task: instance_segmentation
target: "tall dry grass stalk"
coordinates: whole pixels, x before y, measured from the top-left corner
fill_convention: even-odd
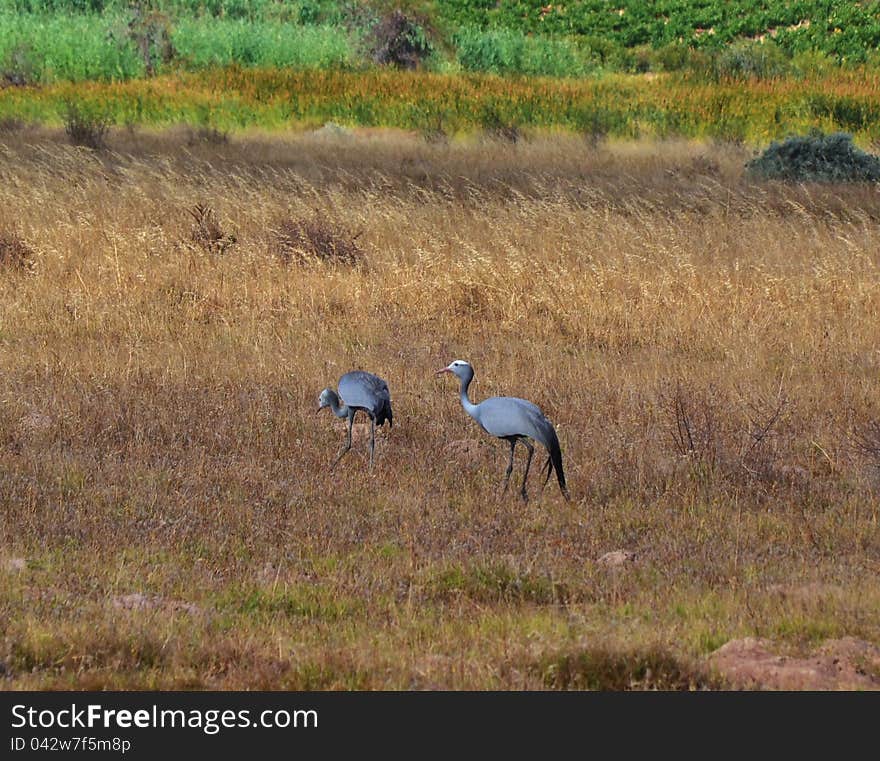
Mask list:
[[[192,146],[176,135],[118,135],[102,156],[66,146],[57,133],[8,136],[0,154],[0,230],[17,230],[34,250],[35,274],[0,271],[0,562],[0,663],[11,687],[557,687],[560,663],[593,670],[564,682],[590,687],[712,686],[701,657],[731,637],[758,633],[794,649],[840,633],[880,640],[878,460],[860,441],[880,417],[880,196],[874,187],[789,187],[745,181],[741,149],[680,143],[612,145],[601,152],[578,140],[552,136],[525,143],[428,145],[401,135],[265,138]],[[476,398],[501,393],[531,398],[557,423],[573,500],[567,505],[551,489],[528,505],[496,496],[506,457],[462,412],[453,388],[431,372],[456,357],[474,363]],[[379,441],[375,473],[367,473],[363,440],[333,474],[327,468],[343,437],[338,422],[315,415],[317,392],[351,368],[370,369],[390,381],[396,426]],[[314,217],[360,233],[358,265],[318,260],[302,267],[277,255],[277,219]],[[198,202],[236,230],[236,244],[221,255],[192,244],[192,209]],[[638,552],[636,562],[615,572],[595,560],[618,547]]]

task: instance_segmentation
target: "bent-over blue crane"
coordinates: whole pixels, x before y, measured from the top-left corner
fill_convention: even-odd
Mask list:
[[[468,388],[474,376],[474,370],[467,361],[457,360],[435,374],[451,373],[460,379],[460,399],[465,410],[487,433],[510,442],[510,459],[505,475],[503,493],[506,493],[513,468],[515,446],[518,441],[527,449],[528,455],[520,493],[524,501],[528,501],[526,484],[534,449],[528,438],[538,440],[548,450],[548,460],[542,468],[547,470],[544,486],[548,481],[554,469],[564,499],[569,499],[563,469],[561,450],[556,432],[552,424],[535,404],[522,399],[513,397],[491,397],[478,404],[472,404],[468,397]]]
[[[338,382],[338,395],[332,388],[326,388],[320,393],[318,412],[328,406],[336,417],[348,419],[347,442],[331,465],[331,471],[346,452],[350,451],[352,444],[352,425],[356,413],[361,410],[369,416],[371,423],[371,434],[369,447],[370,457],[370,466],[372,470],[375,441],[375,425],[382,426],[386,420],[393,427],[393,419],[389,389],[386,382],[377,376],[366,371],[353,371],[343,375]],[[340,405],[340,395],[343,401]]]

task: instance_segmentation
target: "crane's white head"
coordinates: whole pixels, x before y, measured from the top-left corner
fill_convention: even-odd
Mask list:
[[[448,373],[456,375],[460,380],[467,381],[473,378],[474,372],[472,367],[467,361],[461,360],[455,360],[446,367],[437,371],[437,375]]]
[[[338,406],[339,398],[335,391],[330,388],[325,388],[321,393],[318,400],[319,404],[317,412],[326,407],[332,407],[334,404]]]

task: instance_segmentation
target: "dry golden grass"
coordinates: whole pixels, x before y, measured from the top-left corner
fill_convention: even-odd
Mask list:
[[[456,688],[711,687],[719,684],[704,655],[734,636],[757,635],[795,653],[831,636],[851,635],[880,643],[877,428],[880,404],[880,196],[876,189],[754,185],[741,176],[745,153],[732,147],[675,143],[614,145],[598,151],[573,137],[547,136],[528,143],[429,145],[399,134],[233,138],[227,145],[190,145],[178,134],[111,134],[111,154],[72,148],[55,132],[5,135],[0,151],[0,231],[20,236],[33,252],[34,269],[0,271],[0,627],[0,668],[8,688]],[[457,357],[476,367],[473,395],[512,394],[534,399],[558,426],[573,502],[533,481],[531,503],[497,496],[508,449],[484,436],[460,408],[453,382],[432,372]],[[318,392],[352,367],[375,371],[390,383],[396,424],[382,435],[371,475],[362,440],[331,475],[327,467],[344,438],[340,421],[315,414]],[[363,257],[354,265],[279,258],[275,220],[316,216],[358,235]],[[211,207],[217,227],[236,241],[222,252],[193,242],[194,205]],[[636,561],[612,569],[596,561],[617,548],[636,551]]]

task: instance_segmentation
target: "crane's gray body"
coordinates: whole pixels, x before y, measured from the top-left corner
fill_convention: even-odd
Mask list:
[[[391,407],[390,393],[386,382],[377,376],[366,371],[352,371],[342,376],[338,383],[338,394],[347,407],[365,411],[380,427],[386,420],[393,426],[393,417]]]
[[[527,435],[547,447],[556,435],[552,425],[537,406],[529,401],[514,397],[492,397],[474,406],[472,416],[487,433],[499,438]]]
[[[520,443],[529,451],[520,494],[527,501],[526,483],[534,449],[528,438],[539,441],[548,451],[548,459],[544,466],[547,470],[546,484],[554,469],[563,495],[568,500],[568,493],[563,470],[561,450],[555,428],[536,405],[526,400],[514,397],[493,397],[473,405],[468,396],[468,388],[474,376],[473,368],[466,361],[456,360],[438,373],[450,372],[460,379],[460,397],[463,408],[487,433],[510,442],[510,460],[505,474],[504,489],[506,493],[513,467],[515,444]]]
[[[371,435],[369,447],[370,455],[370,468],[372,469],[375,444],[375,427],[388,421],[389,426],[393,426],[393,416],[389,390],[386,382],[374,374],[363,371],[351,371],[340,378],[338,384],[339,394],[329,388],[322,390],[319,399],[319,410],[329,406],[337,418],[347,418],[348,422],[347,439],[346,444],[334,460],[331,469],[338,463],[341,458],[351,447],[353,421],[356,413],[362,410],[371,420]]]

